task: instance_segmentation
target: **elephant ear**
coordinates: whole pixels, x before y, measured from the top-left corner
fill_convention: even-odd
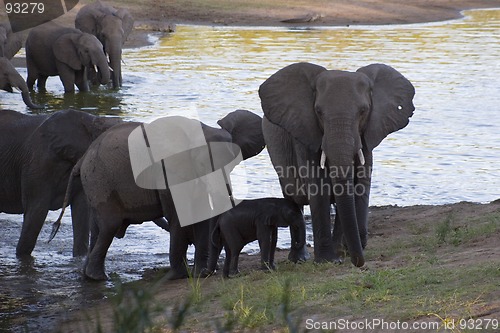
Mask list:
[[[283,128],[293,136],[298,141],[305,145],[313,151],[317,151],[321,147],[322,131],[318,123],[314,109],[315,95],[315,81],[317,76],[322,72],[326,70],[324,67],[309,63],[295,63],[280,70],[267,79],[259,88],[259,95],[261,99],[261,103],[264,114],[269,121]]]
[[[124,32],[124,42],[131,32],[133,28],[134,22],[134,20],[132,16],[127,9],[118,9],[114,15],[118,17],[122,20],[122,28]]]
[[[55,153],[60,159],[69,161],[75,164],[85,152],[94,138],[92,131],[92,127],[96,117],[87,113],[70,109],[60,111],[55,113],[48,118],[41,124],[37,130],[41,136],[47,138],[49,149]]]
[[[232,142],[240,147],[243,159],[247,159],[260,153],[265,146],[265,143],[262,130],[262,118],[259,116],[247,110],[237,110],[228,114],[217,122],[219,126],[229,132],[232,137]]]
[[[56,59],[61,62],[66,64],[75,70],[79,70],[83,67],[79,56],[77,52],[77,48],[76,44],[81,34],[75,33],[68,33],[64,34],[55,41],[52,47]]]
[[[377,147],[386,136],[407,126],[415,108],[412,101],[415,93],[415,89],[408,79],[392,67],[382,64],[372,64],[361,68],[358,71],[368,76],[372,82],[372,108],[368,122],[363,136],[365,144],[370,151]]]

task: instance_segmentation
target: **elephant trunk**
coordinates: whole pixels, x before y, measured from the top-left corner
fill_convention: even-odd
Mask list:
[[[109,56],[110,66],[113,72],[112,80],[113,84],[113,88],[120,88],[121,86],[122,75],[121,74],[121,62],[122,46],[121,40],[115,40],[111,42],[105,44],[109,47],[107,47],[106,52]]]
[[[325,136],[323,142],[323,147],[329,167],[329,172],[332,182],[332,191],[335,198],[336,209],[347,244],[352,263],[359,268],[364,265],[364,259],[362,246],[358,228],[355,200],[354,185],[354,159],[359,148],[360,139],[356,132],[354,133],[349,125],[344,126],[337,124],[331,129],[325,128]]]
[[[42,109],[45,107],[42,105],[38,105],[33,103],[30,96],[28,87],[22,76],[14,70],[15,72],[10,76],[9,80],[12,86],[17,88],[22,91],[21,92],[22,98],[24,102],[29,108],[38,109]]]
[[[100,84],[105,85],[109,82],[110,78],[110,70],[105,56],[103,53],[103,56],[99,58],[92,62],[97,66],[98,72],[98,79]]]

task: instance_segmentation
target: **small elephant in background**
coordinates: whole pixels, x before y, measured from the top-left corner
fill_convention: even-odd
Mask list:
[[[16,88],[20,90],[24,102],[29,108],[38,109],[44,108],[44,105],[38,105],[33,103],[30,96],[28,87],[24,79],[17,71],[10,61],[10,60],[5,57],[0,57],[0,89],[4,90],[8,92],[13,92],[13,88]]]
[[[74,86],[76,85],[80,91],[88,91],[87,68],[92,68],[97,67],[97,75],[99,83],[104,85],[108,83],[110,79],[110,69],[100,41],[94,36],[90,34],[81,32],[80,30],[61,26],[52,22],[49,22],[32,29],[29,34],[26,41],[26,55],[28,76],[27,81],[28,88],[32,91],[35,81],[37,81],[37,86],[39,90],[44,91],[47,78],[50,76],[59,76],[63,84],[66,93],[74,92]]]
[[[290,227],[292,249],[302,249],[305,244],[305,223],[302,211],[297,204],[290,200],[282,198],[262,198],[251,200],[244,200],[235,207],[219,216],[211,236],[213,245],[219,250],[211,253],[209,269],[215,271],[219,255],[223,246],[226,253],[223,270],[223,274],[225,278],[239,274],[238,265],[238,259],[241,251],[245,245],[258,239],[261,255],[261,269],[275,269],[274,257],[277,241],[277,235],[278,227]]]
[[[122,86],[121,59],[123,45],[133,28],[134,20],[130,13],[125,9],[117,9],[111,6],[104,4],[100,0],[86,5],[77,13],[75,20],[75,27],[82,31],[96,36],[103,45],[105,54],[109,57],[110,66],[113,72],[112,75],[113,88],[118,88]]]

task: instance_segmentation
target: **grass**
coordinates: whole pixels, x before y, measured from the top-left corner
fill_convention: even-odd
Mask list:
[[[162,332],[195,331],[235,332],[247,331],[306,332],[306,319],[327,322],[344,318],[355,320],[382,318],[388,321],[399,321],[414,322],[428,321],[438,322],[443,330],[444,324],[454,320],[476,318],[498,299],[500,287],[500,258],[492,258],[488,262],[471,260],[464,264],[460,264],[460,255],[471,248],[479,247],[488,240],[496,242],[500,233],[500,211],[486,215],[474,217],[465,221],[452,214],[441,220],[418,226],[419,220],[407,226],[408,234],[392,239],[374,240],[365,253],[369,260],[367,269],[361,270],[347,264],[337,265],[308,262],[298,265],[283,261],[279,262],[279,270],[269,272],[251,271],[233,279],[223,279],[219,276],[206,279],[188,278],[186,293],[160,305],[155,300],[156,288],[169,288],[162,280],[142,291],[117,284],[116,298],[112,301],[115,332]],[[455,329],[449,332],[469,332]],[[120,331],[121,327],[134,328]]]

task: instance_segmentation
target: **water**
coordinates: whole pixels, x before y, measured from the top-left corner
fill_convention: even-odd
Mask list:
[[[388,205],[441,204],[462,201],[487,202],[500,198],[500,173],[497,166],[500,158],[500,126],[496,121],[500,103],[500,10],[467,11],[464,19],[439,23],[384,26],[365,26],[307,29],[178,26],[176,33],[157,39],[154,45],[139,49],[124,50],[124,87],[118,92],[101,88],[90,93],[65,96],[59,78],[49,78],[47,85],[49,92],[46,96],[36,95],[35,102],[50,104],[49,112],[70,106],[101,114],[119,115],[130,120],[151,121],[162,116],[175,114],[196,117],[212,126],[228,112],[242,107],[262,115],[257,91],[260,84],[277,70],[293,62],[309,61],[331,69],[352,70],[376,62],[388,63],[405,75],[416,87],[415,105],[417,109],[407,128],[389,136],[374,152],[374,168],[371,205]],[[51,244],[45,243],[51,228],[45,225],[35,250],[33,262],[21,263],[15,257],[15,248],[22,221],[20,216],[0,214],[3,231],[0,237],[0,330],[22,331],[23,325],[34,331],[54,323],[62,311],[99,299],[112,283],[88,285],[80,276],[81,261],[71,258],[71,223],[67,214],[61,231]],[[131,226],[123,240],[115,239],[107,256],[106,269],[126,281],[139,279],[145,269],[165,266],[168,262],[168,234],[148,222],[140,226]],[[281,196],[281,192],[267,154],[264,150],[260,155],[244,163],[249,177],[247,197]],[[1,107],[27,111],[19,95],[0,92]],[[286,230],[280,233],[280,247],[290,246]],[[49,222],[58,217],[56,212],[49,214]],[[257,245],[253,244],[245,250],[256,251]],[[22,75],[26,76],[26,69],[19,69]]]

